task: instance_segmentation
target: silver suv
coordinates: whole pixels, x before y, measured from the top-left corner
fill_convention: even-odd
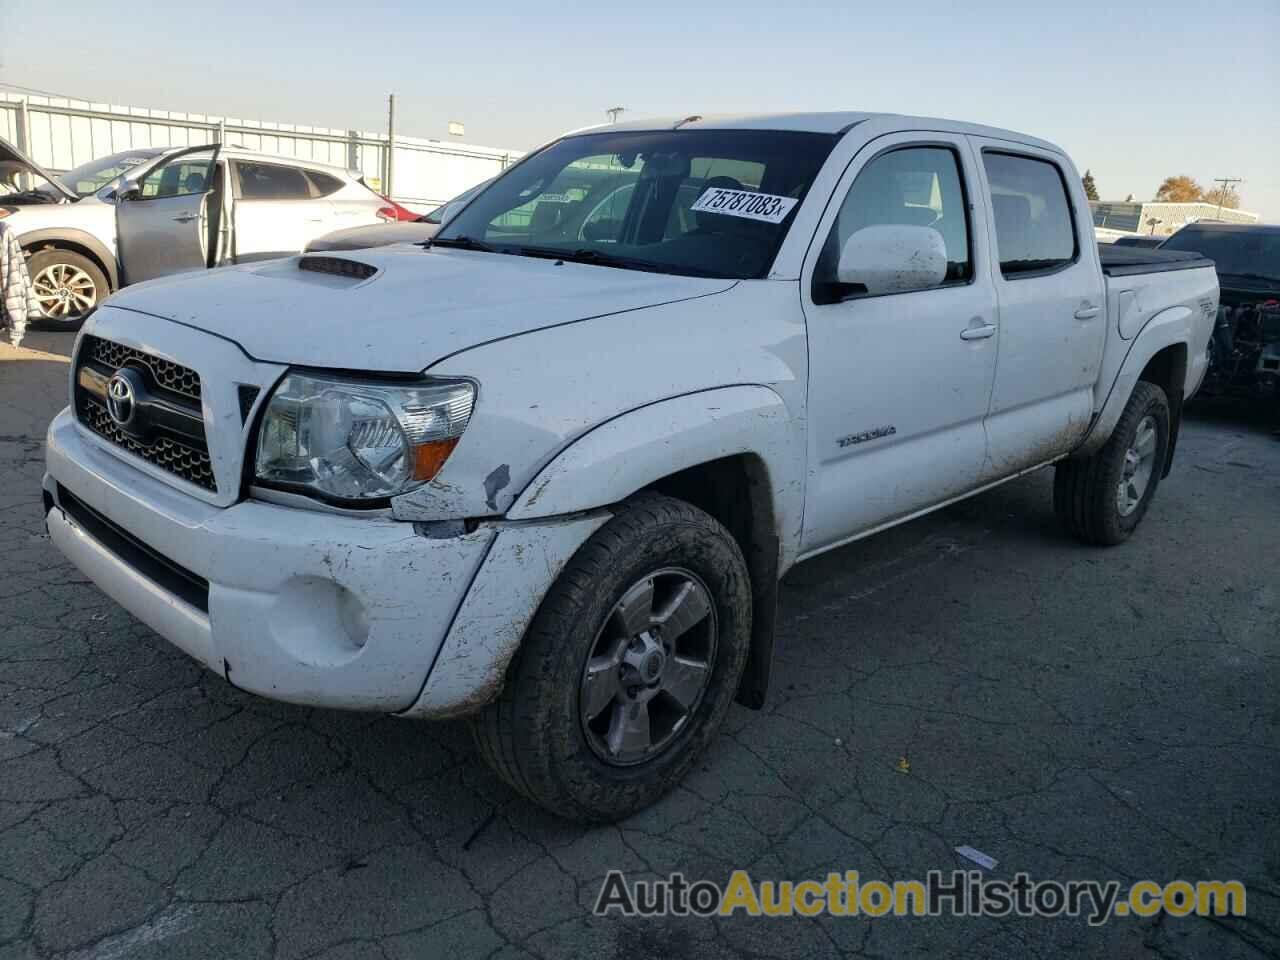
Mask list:
[[[0,139],[0,215],[15,232],[25,253],[43,315],[57,327],[75,329],[89,310],[120,286],[177,272],[288,255],[302,251],[313,239],[337,229],[396,220],[399,208],[364,184],[358,173],[321,163],[214,145],[180,148],[141,148],[110,155],[57,175],[42,169],[10,144]]]

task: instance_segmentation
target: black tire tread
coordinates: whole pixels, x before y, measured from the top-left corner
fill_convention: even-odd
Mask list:
[[[1121,459],[1139,423],[1153,404],[1163,408],[1165,421],[1161,456],[1167,451],[1168,421],[1168,399],[1162,388],[1148,381],[1138,381],[1107,443],[1091,457],[1063,460],[1055,467],[1054,490],[1054,511],[1067,531],[1086,544],[1105,546],[1115,545],[1127,539],[1133,528],[1124,529],[1115,522],[1114,487],[1103,479],[1109,467]],[[1148,504],[1163,473],[1162,466],[1157,464],[1146,499]],[[1145,511],[1145,503],[1140,509],[1139,520]]]
[[[473,737],[482,759],[514,790],[560,815],[577,820],[608,821],[619,817],[602,813],[599,805],[586,806],[558,782],[554,772],[534,747],[526,718],[537,715],[536,705],[547,697],[541,686],[549,682],[550,662],[559,640],[569,635],[575,624],[574,613],[583,609],[590,601],[601,578],[630,553],[638,539],[652,537],[657,530],[682,526],[699,527],[731,547],[737,556],[748,619],[750,615],[749,577],[739,547],[725,528],[711,516],[684,501],[652,493],[642,493],[620,506],[613,517],[578,550],[543,600],[510,667],[500,696],[469,719]],[[658,790],[648,783],[637,783],[619,806],[623,815],[653,800],[683,775],[683,769]],[[711,726],[718,726],[732,699],[731,695],[716,713]],[[732,676],[740,676],[747,654],[744,645]]]

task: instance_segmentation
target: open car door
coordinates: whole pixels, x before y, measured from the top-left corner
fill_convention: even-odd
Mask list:
[[[132,283],[178,272],[207,268],[210,261],[210,240],[220,213],[217,160],[219,145],[204,145],[175,153],[151,169],[139,180],[126,180],[117,193],[116,214],[118,254],[125,282]]]

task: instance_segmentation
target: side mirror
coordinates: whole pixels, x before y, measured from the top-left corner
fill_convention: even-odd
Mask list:
[[[862,228],[849,237],[841,251],[837,269],[837,281],[843,285],[857,285],[871,295],[913,291],[941,285],[945,280],[948,263],[945,242],[940,232],[931,227],[887,224]]]
[[[114,193],[114,199],[118,202],[122,202],[139,198],[141,195],[141,187],[139,181],[127,178],[123,178]]]

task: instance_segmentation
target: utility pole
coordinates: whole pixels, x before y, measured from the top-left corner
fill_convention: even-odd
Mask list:
[[[386,163],[386,175],[383,190],[384,195],[390,198],[392,191],[392,183],[394,159],[394,148],[395,94],[389,94],[388,121],[388,139]]]
[[[1217,213],[1218,218],[1220,220],[1223,206],[1223,202],[1228,191],[1234,184],[1238,184],[1243,182],[1242,178],[1216,178],[1213,182],[1221,185]]]
[[[610,117],[610,123],[616,123],[618,115],[627,110],[627,108],[620,106],[616,106],[605,111]]]

